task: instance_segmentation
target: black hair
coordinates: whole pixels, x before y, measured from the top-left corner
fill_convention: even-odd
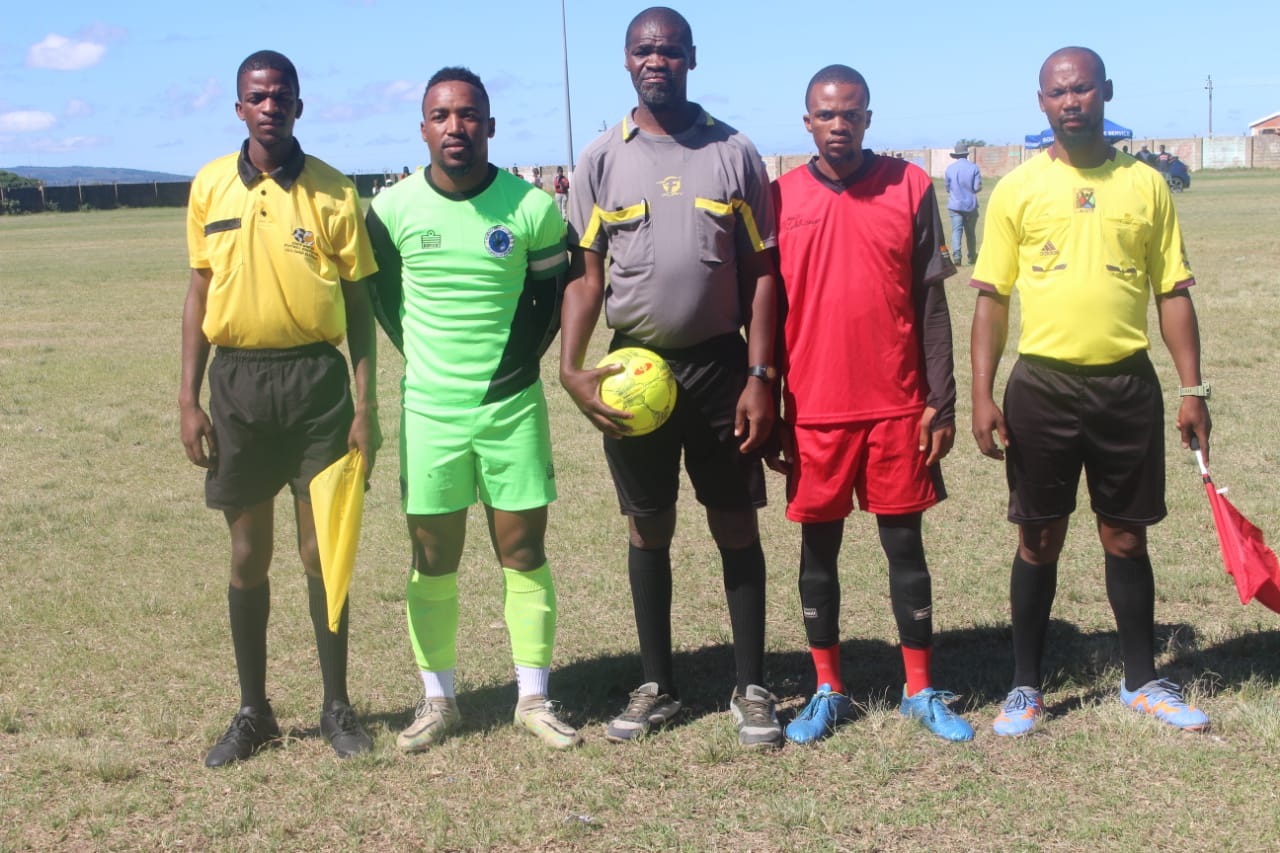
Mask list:
[[[459,66],[447,66],[438,71],[429,79],[423,96],[425,101],[426,94],[431,88],[441,83],[450,82],[460,82],[470,85],[480,93],[486,114],[490,114],[490,103],[487,91],[480,77],[467,68]]]
[[[239,67],[236,77],[236,84],[237,100],[240,95],[240,81],[245,74],[250,71],[273,70],[280,72],[285,76],[286,82],[292,84],[294,96],[300,96],[300,86],[297,72],[293,63],[285,56],[277,51],[269,50],[261,50],[253,53],[243,60]]]
[[[686,47],[693,48],[693,40],[691,28],[687,20],[677,11],[668,7],[656,6],[643,10],[634,17],[627,27],[624,44],[630,44],[633,31],[642,23],[651,19],[661,20],[677,25],[679,42]]]
[[[866,93],[868,107],[870,100],[870,93],[868,84],[862,74],[856,70],[848,66],[840,64],[833,64],[820,69],[810,80],[805,93],[805,104],[807,112],[809,95],[816,86],[832,83],[839,84],[851,84],[861,86]]]

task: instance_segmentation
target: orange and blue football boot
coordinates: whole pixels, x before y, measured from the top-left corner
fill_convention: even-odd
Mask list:
[[[1125,705],[1133,710],[1153,716],[1160,721],[1184,731],[1201,731],[1208,727],[1209,719],[1205,713],[1186,702],[1178,685],[1166,679],[1158,679],[1149,682],[1134,691],[1127,691],[1122,679],[1120,686],[1120,699]]]
[[[1044,715],[1045,711],[1043,696],[1040,690],[1024,686],[1014,688],[1008,695],[1000,712],[993,724],[993,732],[999,736],[1020,736],[1029,733]]]

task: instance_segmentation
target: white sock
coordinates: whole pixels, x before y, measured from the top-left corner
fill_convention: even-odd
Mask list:
[[[517,679],[518,694],[521,698],[531,695],[541,695],[546,697],[548,692],[549,673],[550,667],[531,667],[518,665],[515,666]]]
[[[424,687],[424,693],[427,698],[440,697],[455,698],[455,669],[451,669],[435,672],[423,670],[420,671]]]

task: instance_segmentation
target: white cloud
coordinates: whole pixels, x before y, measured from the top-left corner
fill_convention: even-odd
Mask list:
[[[317,98],[311,104],[319,109],[319,116],[323,121],[344,122],[357,120],[373,115],[381,115],[389,113],[405,113],[399,104],[420,102],[426,83],[400,79],[386,83],[376,82],[367,84],[354,91],[350,101],[319,104]],[[417,115],[416,110],[406,114]]]
[[[73,136],[57,138],[50,137],[34,140],[27,146],[30,150],[48,153],[64,153],[83,150],[105,146],[110,142],[109,138],[98,136]]]
[[[416,101],[420,100],[425,89],[425,83],[404,80],[396,80],[386,85],[383,91],[385,97],[392,100],[407,101]]]
[[[223,86],[214,78],[210,77],[196,90],[186,88],[175,83],[167,87],[160,101],[163,105],[161,112],[164,116],[171,118],[187,116],[198,111],[206,110],[212,106],[218,106],[225,95]],[[221,106],[229,107],[229,103]]]
[[[191,106],[196,109],[205,109],[221,96],[223,92],[222,87],[215,78],[209,77],[206,81],[200,92],[191,100]]]
[[[44,40],[28,48],[26,63],[28,67],[43,68],[55,70],[77,70],[89,67],[100,61],[106,51],[106,45],[91,41],[75,41],[51,32]]]
[[[0,132],[37,132],[47,130],[55,126],[58,119],[51,113],[40,111],[31,111],[16,111],[0,114]]]
[[[98,136],[42,137],[14,137],[0,134],[0,152],[9,152],[10,156],[31,152],[59,154],[104,147],[111,143],[110,138]]]
[[[64,112],[65,117],[86,117],[94,114],[94,110],[91,104],[84,100],[77,98],[72,98],[68,102]]]
[[[357,111],[355,105],[347,103],[339,103],[326,106],[321,111],[321,119],[327,121],[343,122],[354,120],[357,116]]]

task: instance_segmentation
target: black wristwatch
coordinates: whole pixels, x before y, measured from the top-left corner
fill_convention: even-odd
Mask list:
[[[758,378],[768,383],[773,382],[777,376],[777,372],[776,368],[770,365],[757,364],[749,366],[747,372],[748,376]]]

